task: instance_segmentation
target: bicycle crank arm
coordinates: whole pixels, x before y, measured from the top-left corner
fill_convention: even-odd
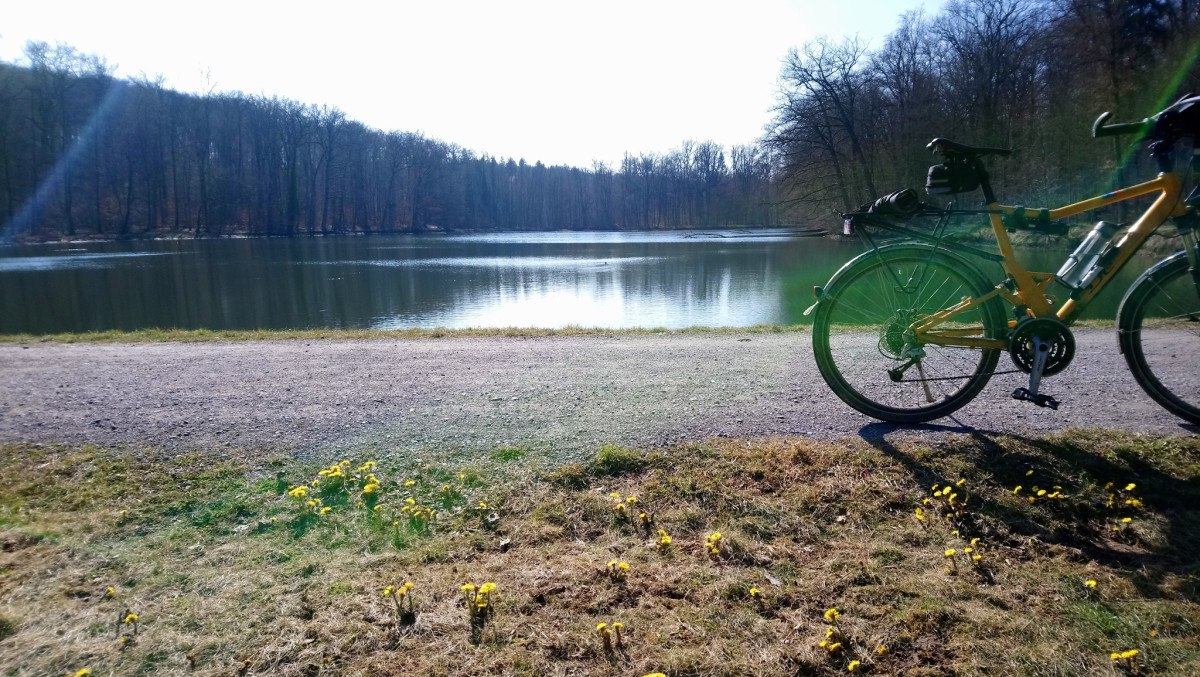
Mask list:
[[[1040,381],[1049,356],[1050,344],[1035,335],[1032,339],[1034,358],[1028,388],[1017,388],[1012,394],[1013,399],[1029,401],[1040,407],[1046,407],[1057,410],[1059,403],[1052,395],[1039,394]]]

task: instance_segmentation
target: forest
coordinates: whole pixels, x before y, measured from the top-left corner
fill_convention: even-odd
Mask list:
[[[931,157],[924,147],[932,137],[944,137],[973,145],[1013,148],[1013,157],[991,162],[993,184],[1001,201],[1032,206],[1062,204],[1152,175],[1153,166],[1142,153],[1130,153],[1131,138],[1091,139],[1091,123],[1101,112],[1112,111],[1116,120],[1141,120],[1189,92],[1200,93],[1200,3],[1195,0],[950,0],[936,16],[915,12],[902,15],[896,28],[876,50],[856,38],[819,38],[789,52],[780,76],[781,94],[772,129],[763,141],[773,158],[781,213],[817,218],[836,210],[846,211],[872,198],[903,187],[923,187]],[[978,193],[958,199],[981,199]]]
[[[994,163],[993,176],[1001,197],[1032,205],[1082,198],[1147,170],[1125,140],[1091,140],[1090,121],[1108,109],[1120,119],[1141,119],[1188,91],[1200,92],[1200,0],[951,0],[937,14],[906,13],[877,48],[856,37],[818,37],[782,55],[777,106],[758,143],[727,148],[710,141],[686,141],[667,154],[627,154],[619,166],[567,167],[488,156],[420,134],[367,128],[332,106],[232,93],[186,94],[167,89],[160,78],[117,79],[107,61],[60,44],[29,43],[22,64],[0,64],[0,237],[19,240],[246,235],[281,236],[456,231],[581,229],[600,230],[779,224],[826,225],[837,212],[899,187],[922,187],[930,157],[923,147],[933,136],[1016,149],[1014,157]]]

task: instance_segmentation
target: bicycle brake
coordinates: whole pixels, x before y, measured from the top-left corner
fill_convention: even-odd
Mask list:
[[[1012,394],[1013,399],[1033,402],[1036,406],[1057,410],[1059,403],[1053,396],[1039,393],[1040,381],[1049,356],[1050,343],[1044,341],[1035,335],[1032,339],[1033,347],[1033,361],[1028,388],[1020,387],[1014,390]]]

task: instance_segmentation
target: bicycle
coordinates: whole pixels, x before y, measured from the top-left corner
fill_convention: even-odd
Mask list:
[[[1185,98],[1142,122],[1107,124],[1111,114],[1102,114],[1092,126],[1093,137],[1134,134],[1146,142],[1160,172],[1156,178],[1061,207],[1033,209],[998,203],[982,159],[1010,155],[1012,150],[969,146],[938,137],[927,146],[942,159],[928,170],[927,193],[951,195],[983,190],[985,209],[941,208],[922,202],[914,190],[899,191],[843,215],[843,234],[859,236],[871,248],[841,267],[825,285],[813,288],[817,300],[804,314],[813,314],[813,346],[819,372],[838,397],[860,412],[888,422],[919,423],[946,416],[975,399],[995,372],[1002,352],[1010,354],[1015,371],[1029,374],[1028,386],[1013,391],[1013,398],[1056,409],[1059,401],[1041,391],[1042,379],[1063,372],[1075,356],[1071,324],[1155,231],[1170,219],[1177,228],[1185,248],[1147,269],[1125,293],[1117,314],[1118,344],[1136,381],[1154,401],[1189,422],[1200,423],[1200,296],[1200,182],[1182,201],[1183,181],[1172,165],[1177,144],[1190,138],[1194,147],[1191,170],[1200,170],[1200,96]],[[1055,274],[1027,270],[1015,257],[1009,231],[1024,230],[1053,235],[1067,234],[1065,218],[1153,193],[1159,196],[1131,225],[1098,222]],[[987,215],[998,246],[998,254],[946,239],[947,225],[957,217]],[[975,260],[998,262],[1006,278],[991,284]],[[1071,297],[1060,304],[1047,292],[1055,280],[1069,288]],[[913,220],[935,221],[932,230],[921,230],[904,224]],[[877,242],[881,230],[904,240]]]

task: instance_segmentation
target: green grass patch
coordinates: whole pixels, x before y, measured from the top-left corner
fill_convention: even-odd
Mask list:
[[[95,674],[387,674],[386,665],[408,674],[845,675],[852,660],[867,674],[972,675],[1196,674],[1200,669],[1200,440],[1097,431],[1073,431],[1040,438],[974,435],[915,441],[718,440],[647,451],[606,445],[588,463],[542,468],[537,455],[506,447],[471,462],[452,456],[329,459],[329,464],[243,456],[218,460],[93,447],[0,446],[0,674],[70,674],[87,666]],[[470,622],[462,585],[495,582],[486,623]],[[837,651],[823,649],[829,608],[838,608]],[[622,623],[622,639],[605,642],[596,625]],[[1137,658],[1114,669],[1109,653],[1136,650]],[[403,600],[381,594],[413,582]]]

